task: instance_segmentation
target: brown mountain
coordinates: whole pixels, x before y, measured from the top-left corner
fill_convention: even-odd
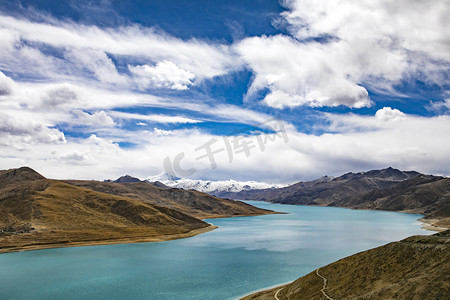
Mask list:
[[[111,182],[120,183],[127,183],[136,182],[140,182],[141,180],[135,177],[133,177],[129,175],[124,175],[126,176],[122,176],[117,179]]]
[[[30,181],[44,179],[46,178],[29,167],[22,167],[17,169],[0,170],[0,188],[7,187],[5,186],[9,185],[26,181]]]
[[[412,171],[402,171],[391,168],[355,173],[348,173],[336,178],[323,177],[314,181],[300,182],[290,186],[278,189],[258,190],[236,193],[228,196],[234,199],[259,200],[287,204],[335,206],[359,209],[369,209],[399,211],[424,214],[427,221],[437,226],[450,227],[450,179],[437,176],[425,175]]]
[[[286,204],[315,205],[326,205],[344,200],[358,195],[362,195],[372,190],[387,188],[392,186],[402,181],[416,177],[421,174],[414,172],[404,172],[391,168],[355,173],[348,173],[336,178],[324,177],[313,181],[301,182],[283,188],[273,189],[255,190],[244,193],[236,193],[228,196],[233,199],[256,200],[260,200]]]
[[[347,299],[410,299],[414,300],[429,299],[450,299],[450,230],[430,236],[415,236],[350,256],[321,268],[289,284],[248,296],[244,299]]]
[[[24,167],[17,169],[0,171],[0,252],[69,246],[165,240],[190,236],[213,229],[214,227],[199,219],[169,207],[172,204],[160,206],[140,199],[146,191],[147,183],[108,183],[90,182],[90,186],[104,186],[106,190],[118,188],[121,192],[116,195],[69,184],[61,181],[47,179],[31,169]],[[223,200],[230,205],[217,204],[216,213],[205,204],[206,215],[220,216],[219,214],[238,215],[263,214],[272,212],[258,209],[229,200]],[[197,193],[187,191],[178,197],[183,200],[196,202]],[[123,191],[122,186],[143,184],[140,197],[133,189],[127,189],[128,195]],[[158,197],[159,202],[169,201],[171,196],[179,194],[161,189],[168,193],[166,198]],[[200,204],[196,214],[201,215]],[[220,199],[208,196],[209,200]],[[198,195],[200,199],[206,196]],[[158,193],[154,192],[156,198]]]
[[[344,207],[349,207],[357,209],[369,209],[398,211],[424,214],[424,220],[436,226],[450,228],[450,178],[421,175],[414,178],[400,182],[389,188],[370,191],[362,195],[358,195],[341,201],[329,204]]]
[[[202,192],[164,187],[160,187],[144,182],[132,182],[124,183],[70,180],[65,182],[70,184],[100,192],[115,195],[124,196],[152,204],[166,207],[178,210],[184,213],[200,219],[239,216],[247,216],[268,214],[274,212],[255,207],[240,201],[218,198]]]

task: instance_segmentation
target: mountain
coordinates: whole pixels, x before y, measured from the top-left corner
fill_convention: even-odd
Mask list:
[[[40,174],[32,169],[28,167],[23,167],[16,169],[0,170],[0,188],[16,183],[19,183],[24,181],[28,181],[44,179],[46,178]]]
[[[260,189],[270,189],[282,187],[283,185],[270,184],[261,182],[251,181],[247,181],[243,182],[234,180],[212,181],[198,180],[176,177],[166,173],[162,173],[158,175],[149,177],[144,180],[150,183],[159,182],[167,186],[188,190],[196,190],[220,197],[227,197],[228,193],[232,193],[244,191],[248,191]]]
[[[14,251],[71,246],[167,240],[190,236],[216,228],[192,215],[210,217],[267,214],[274,212],[263,210],[241,202],[216,198],[200,192],[158,188],[144,182],[119,183],[109,182],[83,181],[67,182],[47,179],[32,169],[23,168],[0,171],[0,253]],[[175,206],[181,210],[174,209]]]
[[[256,200],[287,204],[333,206],[357,209],[365,209],[399,211],[413,213],[424,214],[424,221],[438,227],[450,228],[450,179],[438,176],[424,175],[414,171],[401,171],[390,167],[386,169],[355,173],[348,173],[335,178],[323,177],[313,181],[297,183],[283,188],[246,191],[228,193],[228,197],[233,199]]]
[[[113,181],[113,182],[118,183],[127,183],[136,182],[140,182],[141,180],[135,177],[133,177],[129,175],[124,175],[126,176],[121,176],[121,177]]]
[[[315,205],[328,205],[332,203],[336,203],[345,199],[366,193],[369,191],[390,187],[401,181],[413,178],[420,174],[416,172],[404,172],[391,168],[380,170],[374,170],[366,172],[352,173],[348,173],[335,178],[323,177],[313,181],[301,182],[282,188],[251,191],[245,193],[239,192],[229,198],[248,200],[260,200],[288,204]]]
[[[2,185],[0,189],[0,252],[6,252],[18,250],[57,247],[73,245],[84,245],[144,241],[166,240],[190,235],[212,229],[209,224],[193,217],[169,208],[154,205],[134,199],[102,193],[75,186],[59,181],[46,179],[28,168],[0,171],[0,181]],[[8,183],[4,184],[3,178],[8,178]]]
[[[450,299],[450,230],[430,236],[414,236],[373,249],[350,256],[320,268],[289,284],[251,295],[243,298],[247,300],[262,299],[394,299]]]
[[[71,180],[64,182],[74,185],[85,188],[104,193],[132,198],[143,202],[175,209],[184,213],[200,219],[239,216],[248,216],[269,214],[274,212],[255,207],[240,201],[218,198],[205,193],[193,190],[188,190],[166,187],[159,187],[145,182],[117,183],[111,182],[83,181]]]

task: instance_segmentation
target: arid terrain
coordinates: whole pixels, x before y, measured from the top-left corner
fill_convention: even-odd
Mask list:
[[[391,168],[355,173],[348,173],[335,178],[325,176],[316,180],[298,183],[282,188],[246,191],[235,193],[223,193],[219,196],[233,199],[256,200],[285,204],[304,205],[335,206],[356,209],[362,209],[396,211],[423,214],[424,221],[437,227],[450,228],[450,179],[438,176],[426,175],[413,171],[402,171]]]
[[[5,252],[71,246],[168,240],[190,236],[211,230],[216,228],[198,218],[242,216],[274,213],[272,211],[262,210],[241,202],[221,199],[197,192],[158,188],[146,183],[103,183],[94,181],[76,182],[79,186],[61,181],[47,179],[30,168],[23,167],[18,169],[13,169],[0,171],[0,253]]]
[[[414,236],[373,249],[355,254],[318,269],[289,284],[253,294],[242,299],[248,300],[283,299],[390,299],[450,299],[450,229],[431,236]]]

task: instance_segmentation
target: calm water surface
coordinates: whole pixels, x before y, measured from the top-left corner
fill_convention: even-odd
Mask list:
[[[259,289],[291,281],[319,267],[351,254],[416,234],[432,234],[420,228],[418,221],[419,215],[374,211],[357,211],[339,208],[295,206],[248,201],[255,206],[290,213],[281,215],[216,219],[207,221],[220,227],[217,230],[191,238],[166,242],[49,249],[15,253],[0,254],[0,299],[232,299]]]

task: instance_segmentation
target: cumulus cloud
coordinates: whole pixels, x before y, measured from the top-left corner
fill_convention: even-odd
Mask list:
[[[74,150],[75,151],[71,151],[60,154],[58,157],[63,160],[74,161],[79,162],[83,162],[88,160],[89,159],[87,155],[84,153]]]
[[[0,71],[0,97],[3,96],[5,96],[11,94],[14,88],[14,81],[3,73],[3,72]]]
[[[75,110],[74,113],[77,117],[78,122],[76,122],[80,125],[86,126],[90,126],[111,127],[115,125],[115,124],[114,120],[104,111],[100,111],[90,114],[81,110]]]
[[[150,87],[162,88],[166,88],[178,90],[185,90],[194,83],[192,81],[196,76],[192,73],[181,69],[171,61],[163,61],[158,63],[154,66],[144,65],[132,66],[128,66],[130,71],[135,77],[134,79],[140,89],[146,89]]]
[[[237,50],[255,73],[255,78],[247,93],[247,99],[255,98],[261,90],[268,89],[269,93],[265,96],[264,101],[267,105],[278,108],[291,107],[302,105],[319,106],[330,106],[345,105],[351,107],[358,107],[370,106],[371,102],[366,89],[357,84],[356,80],[349,75],[341,61],[336,61],[332,56],[333,50],[330,46],[317,43],[307,44],[301,43],[290,37],[279,35],[268,37],[254,37],[245,39],[237,45]]]
[[[282,3],[290,10],[282,14],[292,38],[285,35],[253,37],[245,39],[236,45],[236,49],[254,73],[255,77],[247,95],[248,99],[258,98],[261,93],[267,91],[264,101],[267,105],[278,108],[303,105],[318,106],[332,106],[343,105],[357,108],[371,105],[366,88],[394,94],[394,85],[402,80],[418,79],[444,86],[449,79],[444,75],[448,70],[450,63],[450,56],[448,46],[450,42],[449,21],[450,8],[449,1],[438,1],[434,2],[402,0],[394,2],[386,0],[379,1],[323,0],[318,1],[288,0]]]
[[[450,34],[447,29],[450,25],[449,15],[450,8],[448,0],[429,2],[417,0],[399,0],[394,3],[388,0],[375,1],[327,0],[314,1],[300,0],[284,0],[284,5],[290,10],[282,14],[290,24],[289,30],[299,39],[305,39],[313,37],[331,36],[358,46],[360,42],[366,42],[368,47],[385,48],[386,50],[404,49],[417,52],[423,52],[435,59],[449,61],[450,57],[448,46],[450,39]]]
[[[377,111],[375,115],[375,116],[378,120],[385,121],[394,121],[403,120],[406,118],[405,114],[397,109],[393,109],[390,107],[383,107],[383,108]]]
[[[38,143],[53,144],[64,143],[66,142],[64,134],[60,131],[54,128],[50,128],[48,124],[37,122],[30,119],[22,118],[3,113],[0,113],[0,143],[13,146],[18,145],[18,146]]]
[[[165,130],[157,128],[154,128],[154,133],[158,136],[170,136],[174,134],[173,131],[169,130]]]
[[[65,84],[61,84],[54,86],[48,86],[47,90],[43,92],[41,97],[42,105],[46,108],[61,108],[65,109],[70,107],[80,99],[78,93],[73,85]]]

